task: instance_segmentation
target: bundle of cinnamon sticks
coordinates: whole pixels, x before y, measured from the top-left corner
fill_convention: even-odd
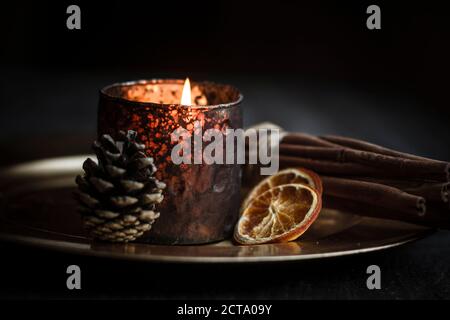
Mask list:
[[[338,136],[317,136],[301,133],[287,133],[280,142],[280,167],[303,167],[317,172],[322,177],[324,194],[323,203],[324,207],[349,211],[357,214],[404,221],[429,226],[443,228],[450,228],[450,208],[449,197],[450,163],[418,156],[393,150],[360,140]]]

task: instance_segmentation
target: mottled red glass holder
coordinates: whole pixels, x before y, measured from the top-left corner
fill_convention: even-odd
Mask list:
[[[166,244],[196,244],[214,242],[228,238],[231,234],[238,215],[240,200],[240,187],[241,167],[236,164],[187,164],[175,165],[171,160],[171,152],[175,143],[171,142],[171,133],[176,129],[181,127],[193,132],[195,123],[201,125],[203,131],[212,128],[223,132],[227,129],[242,128],[241,102],[243,97],[238,90],[232,86],[206,82],[192,83],[207,99],[208,105],[202,106],[185,106],[178,104],[169,104],[139,101],[135,94],[150,90],[168,89],[173,90],[174,101],[180,97],[183,80],[146,80],[114,84],[103,88],[100,92],[98,115],[98,135],[109,134],[114,137],[119,130],[135,130],[141,142],[146,145],[146,153],[153,157],[158,168],[157,177],[166,183],[165,198],[159,207],[161,215],[152,228],[141,240],[147,242]]]

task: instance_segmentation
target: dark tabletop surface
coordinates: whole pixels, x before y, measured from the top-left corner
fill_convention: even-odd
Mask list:
[[[449,266],[450,266],[449,232],[439,232],[426,239],[398,248],[375,253],[309,262],[255,265],[174,265],[137,263],[95,258],[90,258],[1,244],[2,257],[0,282],[1,296],[5,298],[121,298],[129,299],[142,298],[184,299],[210,298],[234,299],[238,298],[257,299],[435,299],[448,299],[450,293]],[[70,291],[66,289],[66,267],[72,264],[80,265],[82,275],[82,289]],[[366,267],[375,263],[381,267],[381,290],[367,290],[366,285]]]
[[[377,299],[450,298],[450,231],[439,231],[425,239],[400,247],[380,252],[318,261],[259,265],[172,265],[124,262],[65,254],[0,243],[0,295],[5,298],[79,298],[83,297],[162,298],[222,298],[333,299],[373,298]],[[359,89],[338,83],[315,82],[284,78],[224,77],[218,80],[235,84],[245,95],[245,125],[270,120],[288,129],[318,134],[342,134],[364,139],[401,150],[450,161],[448,114],[424,108],[407,93]],[[74,73],[41,77],[38,72],[9,72],[8,81],[2,79],[1,87],[7,94],[1,95],[0,124],[2,131],[0,142],[1,154],[0,165],[4,166],[31,159],[89,152],[90,142],[95,134],[97,89],[112,82],[147,77],[144,73],[123,74],[119,77],[107,73],[91,74]],[[66,266],[77,263],[83,271],[82,290],[75,292],[66,290]],[[366,267],[372,264],[380,265],[382,275],[382,289],[371,291],[366,288]],[[17,82],[25,77],[30,81],[17,87]],[[199,74],[200,79],[209,77]],[[23,94],[23,85],[27,93]]]

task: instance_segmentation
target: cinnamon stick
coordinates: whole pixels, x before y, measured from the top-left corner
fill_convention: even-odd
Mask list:
[[[288,132],[283,138],[280,143],[294,144],[310,146],[334,147],[339,147],[339,145],[333,143],[322,139],[316,136],[304,133],[294,132]]]
[[[357,201],[369,205],[376,205],[380,207],[404,213],[413,216],[422,217],[426,212],[426,205],[423,197],[407,193],[399,189],[389,186],[371,182],[325,176],[321,176],[324,194],[349,201]]]
[[[280,153],[279,162],[281,168],[298,167],[303,167],[317,172],[318,173],[329,175],[361,176],[367,176],[384,177],[386,176],[386,172],[380,169],[356,163],[342,163],[334,161],[326,160],[319,160],[299,157],[297,156],[287,156]]]
[[[340,136],[334,135],[322,135],[319,139],[342,146],[352,148],[358,150],[368,151],[395,157],[400,157],[405,159],[418,160],[423,160],[435,162],[435,161],[440,162],[440,161],[411,154],[397,151],[358,139]]]
[[[344,148],[340,147],[331,147],[315,146],[311,146],[296,144],[292,144],[282,141],[279,147],[280,154],[290,156],[298,156],[304,158],[326,160],[343,162],[344,158]]]
[[[367,177],[353,177],[353,179],[377,183],[386,185],[394,187],[402,190],[411,194],[421,196],[431,201],[446,203],[449,203],[449,198],[450,182],[445,182],[441,183],[407,180],[398,180],[377,178]]]
[[[442,212],[431,210],[427,208],[427,213],[423,216],[412,215],[407,213],[378,206],[375,204],[369,204],[357,201],[349,201],[346,199],[325,195],[323,196],[323,208],[329,208],[351,213],[358,215],[384,219],[402,221],[424,226],[445,229],[450,229],[450,216],[443,215]]]
[[[424,184],[417,187],[403,188],[403,190],[409,193],[422,196],[432,201],[447,203],[449,202],[449,194],[448,192],[450,183],[437,183],[435,184]]]
[[[384,172],[398,176],[404,176],[413,179],[417,179],[443,181],[448,181],[450,176],[450,167],[449,163],[441,161],[418,160],[414,160],[390,156],[372,152],[357,150],[341,147],[337,148],[333,147],[307,146],[282,143],[280,146],[280,154],[284,155],[304,157],[313,159],[330,160],[344,163],[353,162],[369,166],[383,169]]]
[[[280,153],[279,162],[280,168],[299,167],[303,167],[314,171],[318,173],[333,176],[362,177],[366,177],[368,176],[376,178],[381,178],[394,177],[404,179],[412,179],[410,172],[387,170],[380,168],[373,167],[358,163],[350,162],[340,162],[329,160],[303,158],[298,156],[288,156]],[[414,179],[422,179],[427,180],[432,179],[427,174],[424,178],[424,173],[414,175]]]

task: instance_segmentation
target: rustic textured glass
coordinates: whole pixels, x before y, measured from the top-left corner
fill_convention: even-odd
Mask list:
[[[207,101],[207,105],[183,106],[179,104],[183,82],[179,80],[149,80],[116,84],[101,89],[98,113],[98,135],[109,134],[114,137],[119,130],[135,130],[141,142],[146,145],[146,153],[154,158],[158,169],[156,176],[167,184],[164,201],[159,207],[161,215],[147,234],[141,240],[155,243],[176,244],[184,244],[205,243],[222,240],[230,236],[238,215],[240,199],[240,166],[236,164],[187,164],[175,165],[171,160],[171,151],[176,142],[171,142],[171,133],[178,128],[183,127],[193,134],[201,125],[201,130],[214,129],[223,134],[226,129],[235,129],[243,127],[240,106],[242,97],[238,90],[231,86],[211,83],[193,83],[192,100],[199,104]],[[203,143],[202,151],[209,143]]]

